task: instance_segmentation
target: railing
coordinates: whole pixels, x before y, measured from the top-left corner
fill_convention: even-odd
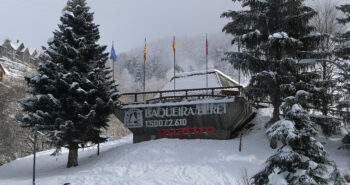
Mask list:
[[[243,87],[241,86],[232,86],[228,87],[223,87],[207,88],[185,89],[173,90],[159,91],[139,92],[131,93],[127,93],[121,94],[121,98],[120,99],[122,104],[131,103],[143,102],[148,103],[152,101],[172,99],[183,99],[194,98],[217,97],[237,96],[241,94],[240,93]],[[233,90],[236,89],[238,90]]]

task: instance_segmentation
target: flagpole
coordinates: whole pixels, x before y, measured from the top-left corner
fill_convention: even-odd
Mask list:
[[[241,72],[240,68],[240,66],[238,70],[240,71],[238,71],[239,75],[239,86],[241,83],[241,77],[240,70]],[[238,39],[238,51],[240,54],[240,36]]]
[[[143,86],[143,91],[146,92],[146,59],[147,55],[146,57],[147,53],[146,42],[146,37],[145,39],[144,54],[144,67],[143,65],[144,69],[144,76],[143,83],[144,81]],[[143,96],[143,100],[145,101],[145,93]]]
[[[206,36],[206,88],[208,88],[208,42],[207,33]]]
[[[113,80],[115,80],[115,70],[114,66],[115,68],[114,60],[112,60],[112,66],[113,74],[112,72]],[[112,48],[114,45],[114,40],[112,43]]]
[[[176,85],[175,78],[176,80],[175,76],[175,73],[176,69],[175,71],[176,67],[175,68],[176,64],[176,56],[175,41],[175,35],[173,38],[173,45],[174,49],[173,47],[174,51],[174,90],[176,90]],[[174,91],[174,95],[175,97],[175,93]]]

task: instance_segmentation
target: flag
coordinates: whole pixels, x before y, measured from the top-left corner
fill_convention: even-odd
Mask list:
[[[144,53],[144,62],[146,62],[146,61],[147,57],[146,59],[147,52],[146,39],[145,37]]]
[[[173,38],[173,46],[172,44],[173,48],[174,54],[176,53],[175,40],[175,35]]]
[[[114,48],[114,44],[112,44],[111,55],[110,54],[110,59],[114,61],[112,62],[116,62],[117,58],[117,55]]]
[[[206,56],[208,56],[208,40],[206,36]]]

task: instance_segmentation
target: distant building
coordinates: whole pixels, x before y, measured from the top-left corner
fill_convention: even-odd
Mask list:
[[[1,46],[0,44],[0,57],[6,57],[14,61],[24,62],[34,64],[38,64],[40,59],[39,58],[41,54],[38,50],[34,49],[30,49],[25,47],[25,45],[21,42],[17,40],[16,44],[12,42],[8,39],[7,38]]]
[[[6,73],[5,70],[1,64],[0,65],[0,81],[3,81],[5,78]]]

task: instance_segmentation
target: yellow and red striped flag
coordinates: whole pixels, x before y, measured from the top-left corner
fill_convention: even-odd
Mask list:
[[[146,62],[146,61],[147,57],[146,59],[147,52],[146,39],[145,37],[144,53],[144,62]]]
[[[175,55],[176,51],[175,40],[175,35],[173,38],[173,46],[172,44],[174,53]]]

